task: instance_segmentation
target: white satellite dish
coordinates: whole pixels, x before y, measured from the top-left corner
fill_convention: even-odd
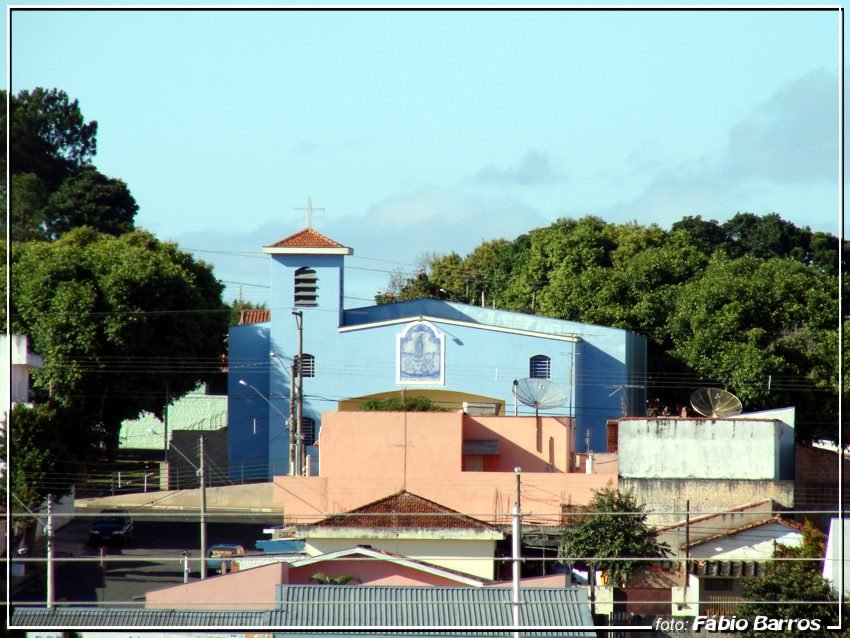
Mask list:
[[[720,388],[699,388],[692,393],[690,397],[690,403],[694,410],[703,416],[715,418],[724,418],[739,415],[742,411],[743,407],[741,401],[732,393]]]
[[[547,409],[559,407],[565,403],[567,396],[565,389],[547,379],[525,378],[513,381],[513,389],[515,397],[526,406],[535,407],[535,414],[541,409]]]

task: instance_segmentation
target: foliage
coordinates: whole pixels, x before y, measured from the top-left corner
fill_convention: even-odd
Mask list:
[[[395,276],[391,278],[387,292],[378,293],[374,298],[377,305],[427,298],[439,298],[439,287],[429,279],[428,275],[422,270],[414,277],[406,279],[401,271],[396,271]]]
[[[426,397],[422,396],[405,396],[403,399],[399,397],[392,397],[381,399],[369,399],[360,404],[360,410],[365,411],[394,411],[425,412],[429,411],[442,412],[448,411],[448,409],[434,403]]]
[[[221,302],[222,285],[215,279],[209,266],[178,250],[175,244],[159,242],[147,232],[137,231],[116,238],[85,227],[71,231],[55,242],[29,242],[13,244],[11,269],[12,331],[29,335],[32,350],[44,357],[44,368],[32,371],[34,402],[44,402],[49,396],[58,408],[74,409],[83,426],[93,433],[95,444],[114,454],[121,422],[147,410],[161,416],[167,391],[172,397],[180,397],[217,371],[224,348],[229,309]]]
[[[267,309],[266,303],[260,302],[255,302],[239,300],[235,300],[230,304],[229,321],[229,325],[233,326],[238,325],[240,320],[242,311],[254,309],[261,310]]]
[[[665,556],[669,550],[668,544],[657,542],[655,531],[646,524],[647,516],[644,505],[638,502],[632,492],[609,488],[594,491],[594,495],[585,510],[588,515],[574,524],[566,527],[563,532],[563,553],[568,557],[587,558],[584,562],[592,569],[602,569],[615,586],[624,587],[641,558],[659,558]],[[621,560],[631,558],[636,560]]]
[[[348,575],[342,575],[334,577],[328,576],[322,572],[318,572],[309,577],[316,583],[324,585],[345,585],[351,582],[360,582],[359,579],[354,576]]]
[[[744,596],[749,602],[737,607],[736,616],[750,620],[749,627],[753,625],[752,620],[759,616],[765,616],[771,619],[790,620],[803,618],[810,619],[821,619],[822,629],[837,622],[837,610],[835,600],[830,584],[821,574],[825,543],[824,535],[807,521],[803,528],[803,542],[800,547],[778,545],[774,554],[776,559],[767,566],[767,573],[764,577],[748,579],[744,582]],[[780,634],[785,638],[809,636],[811,632],[792,630],[785,630]],[[757,632],[749,631],[743,636],[755,636]]]
[[[65,92],[57,89],[36,88],[32,91],[22,91],[11,97],[9,106],[10,164],[11,185],[9,218],[12,239],[18,241],[56,239],[73,228],[88,225],[102,232],[118,235],[133,229],[133,221],[138,207],[125,183],[102,175],[91,163],[96,151],[97,122],[86,122],[76,100],[71,100]],[[6,124],[4,111],[3,129]]]
[[[14,496],[11,503],[13,510],[19,510],[21,503],[32,511],[40,507],[49,492],[59,497],[71,489],[71,476],[84,461],[98,434],[88,429],[73,409],[63,408],[51,402],[30,408],[23,404],[17,404],[10,413],[8,435],[12,453],[9,481],[9,488]],[[3,437],[4,449],[7,440]]]

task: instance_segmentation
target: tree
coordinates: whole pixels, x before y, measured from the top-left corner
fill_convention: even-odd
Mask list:
[[[124,182],[104,176],[90,163],[96,152],[97,122],[85,121],[78,103],[61,90],[38,88],[32,91],[22,91],[10,98],[10,169],[11,181],[9,218],[12,239],[16,241],[55,239],[74,228],[87,225],[106,233],[118,235],[132,230],[138,206]],[[5,111],[2,116],[5,131]]]
[[[72,409],[95,438],[91,444],[102,448],[111,456],[116,450],[121,422],[147,410],[161,417],[167,395],[178,398],[219,370],[228,323],[228,307],[221,301],[222,285],[214,278],[211,267],[178,250],[175,244],[160,242],[147,232],[137,231],[116,238],[85,227],[71,231],[55,242],[30,242],[13,244],[11,269],[12,331],[29,334],[33,349],[44,357],[44,368],[32,372],[34,402],[50,399],[58,408]]]
[[[46,205],[50,217],[44,220],[49,239],[57,239],[70,230],[82,226],[89,226],[101,232],[113,235],[120,235],[133,230],[138,206],[124,182],[120,180],[108,178],[92,167],[84,167],[65,179],[59,187],[49,198]]]
[[[635,567],[640,563],[640,559],[664,557],[669,551],[669,545],[657,541],[657,533],[646,524],[647,515],[644,505],[639,503],[632,492],[609,488],[594,491],[594,496],[586,507],[587,516],[580,522],[566,527],[563,533],[563,553],[567,556],[585,560],[591,570],[602,569],[612,584],[621,587],[626,585]]]
[[[836,435],[823,427],[832,424],[837,410],[835,380],[838,359],[837,342],[832,336],[838,314],[837,297],[833,278],[794,260],[773,258],[766,260],[749,257],[732,259],[715,254],[702,277],[685,285],[677,296],[666,324],[673,344],[671,354],[708,378],[725,385],[739,397],[748,410],[755,410],[778,405],[796,405],[803,415],[798,421],[797,436],[800,441],[810,440],[817,435]]]
[[[786,621],[786,630],[780,632],[783,638],[801,637],[815,635],[809,630],[787,629],[789,622],[801,619],[819,619],[824,633],[827,626],[837,622],[837,607],[830,583],[821,576],[821,567],[824,554],[824,535],[807,520],[803,528],[803,542],[800,547],[791,547],[779,544],[774,553],[775,560],[766,566],[766,575],[759,578],[747,579],[743,586],[744,597],[749,601],[736,609],[736,617],[748,619],[750,629],[743,636],[754,636],[763,634],[752,630],[755,618],[761,616],[777,621]]]
[[[398,397],[390,397],[382,399],[370,399],[363,402],[360,406],[361,411],[399,411],[422,412],[433,411],[444,412],[449,410],[434,403],[426,397],[422,396],[405,396],[403,399]]]

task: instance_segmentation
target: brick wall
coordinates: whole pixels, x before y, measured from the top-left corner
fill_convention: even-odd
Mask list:
[[[850,459],[844,457],[843,462],[837,452],[814,447],[798,445],[796,449],[795,478],[795,508],[798,512],[797,518],[809,518],[824,531],[828,529],[829,512],[838,509],[838,485],[839,463],[843,463],[844,487],[844,508],[850,507]]]

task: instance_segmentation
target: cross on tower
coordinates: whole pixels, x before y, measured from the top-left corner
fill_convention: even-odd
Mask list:
[[[312,204],[312,198],[308,196],[307,201],[307,206],[294,208],[293,210],[306,213],[305,228],[311,228],[312,216],[313,211],[322,212],[326,210],[323,208],[314,208]]]

